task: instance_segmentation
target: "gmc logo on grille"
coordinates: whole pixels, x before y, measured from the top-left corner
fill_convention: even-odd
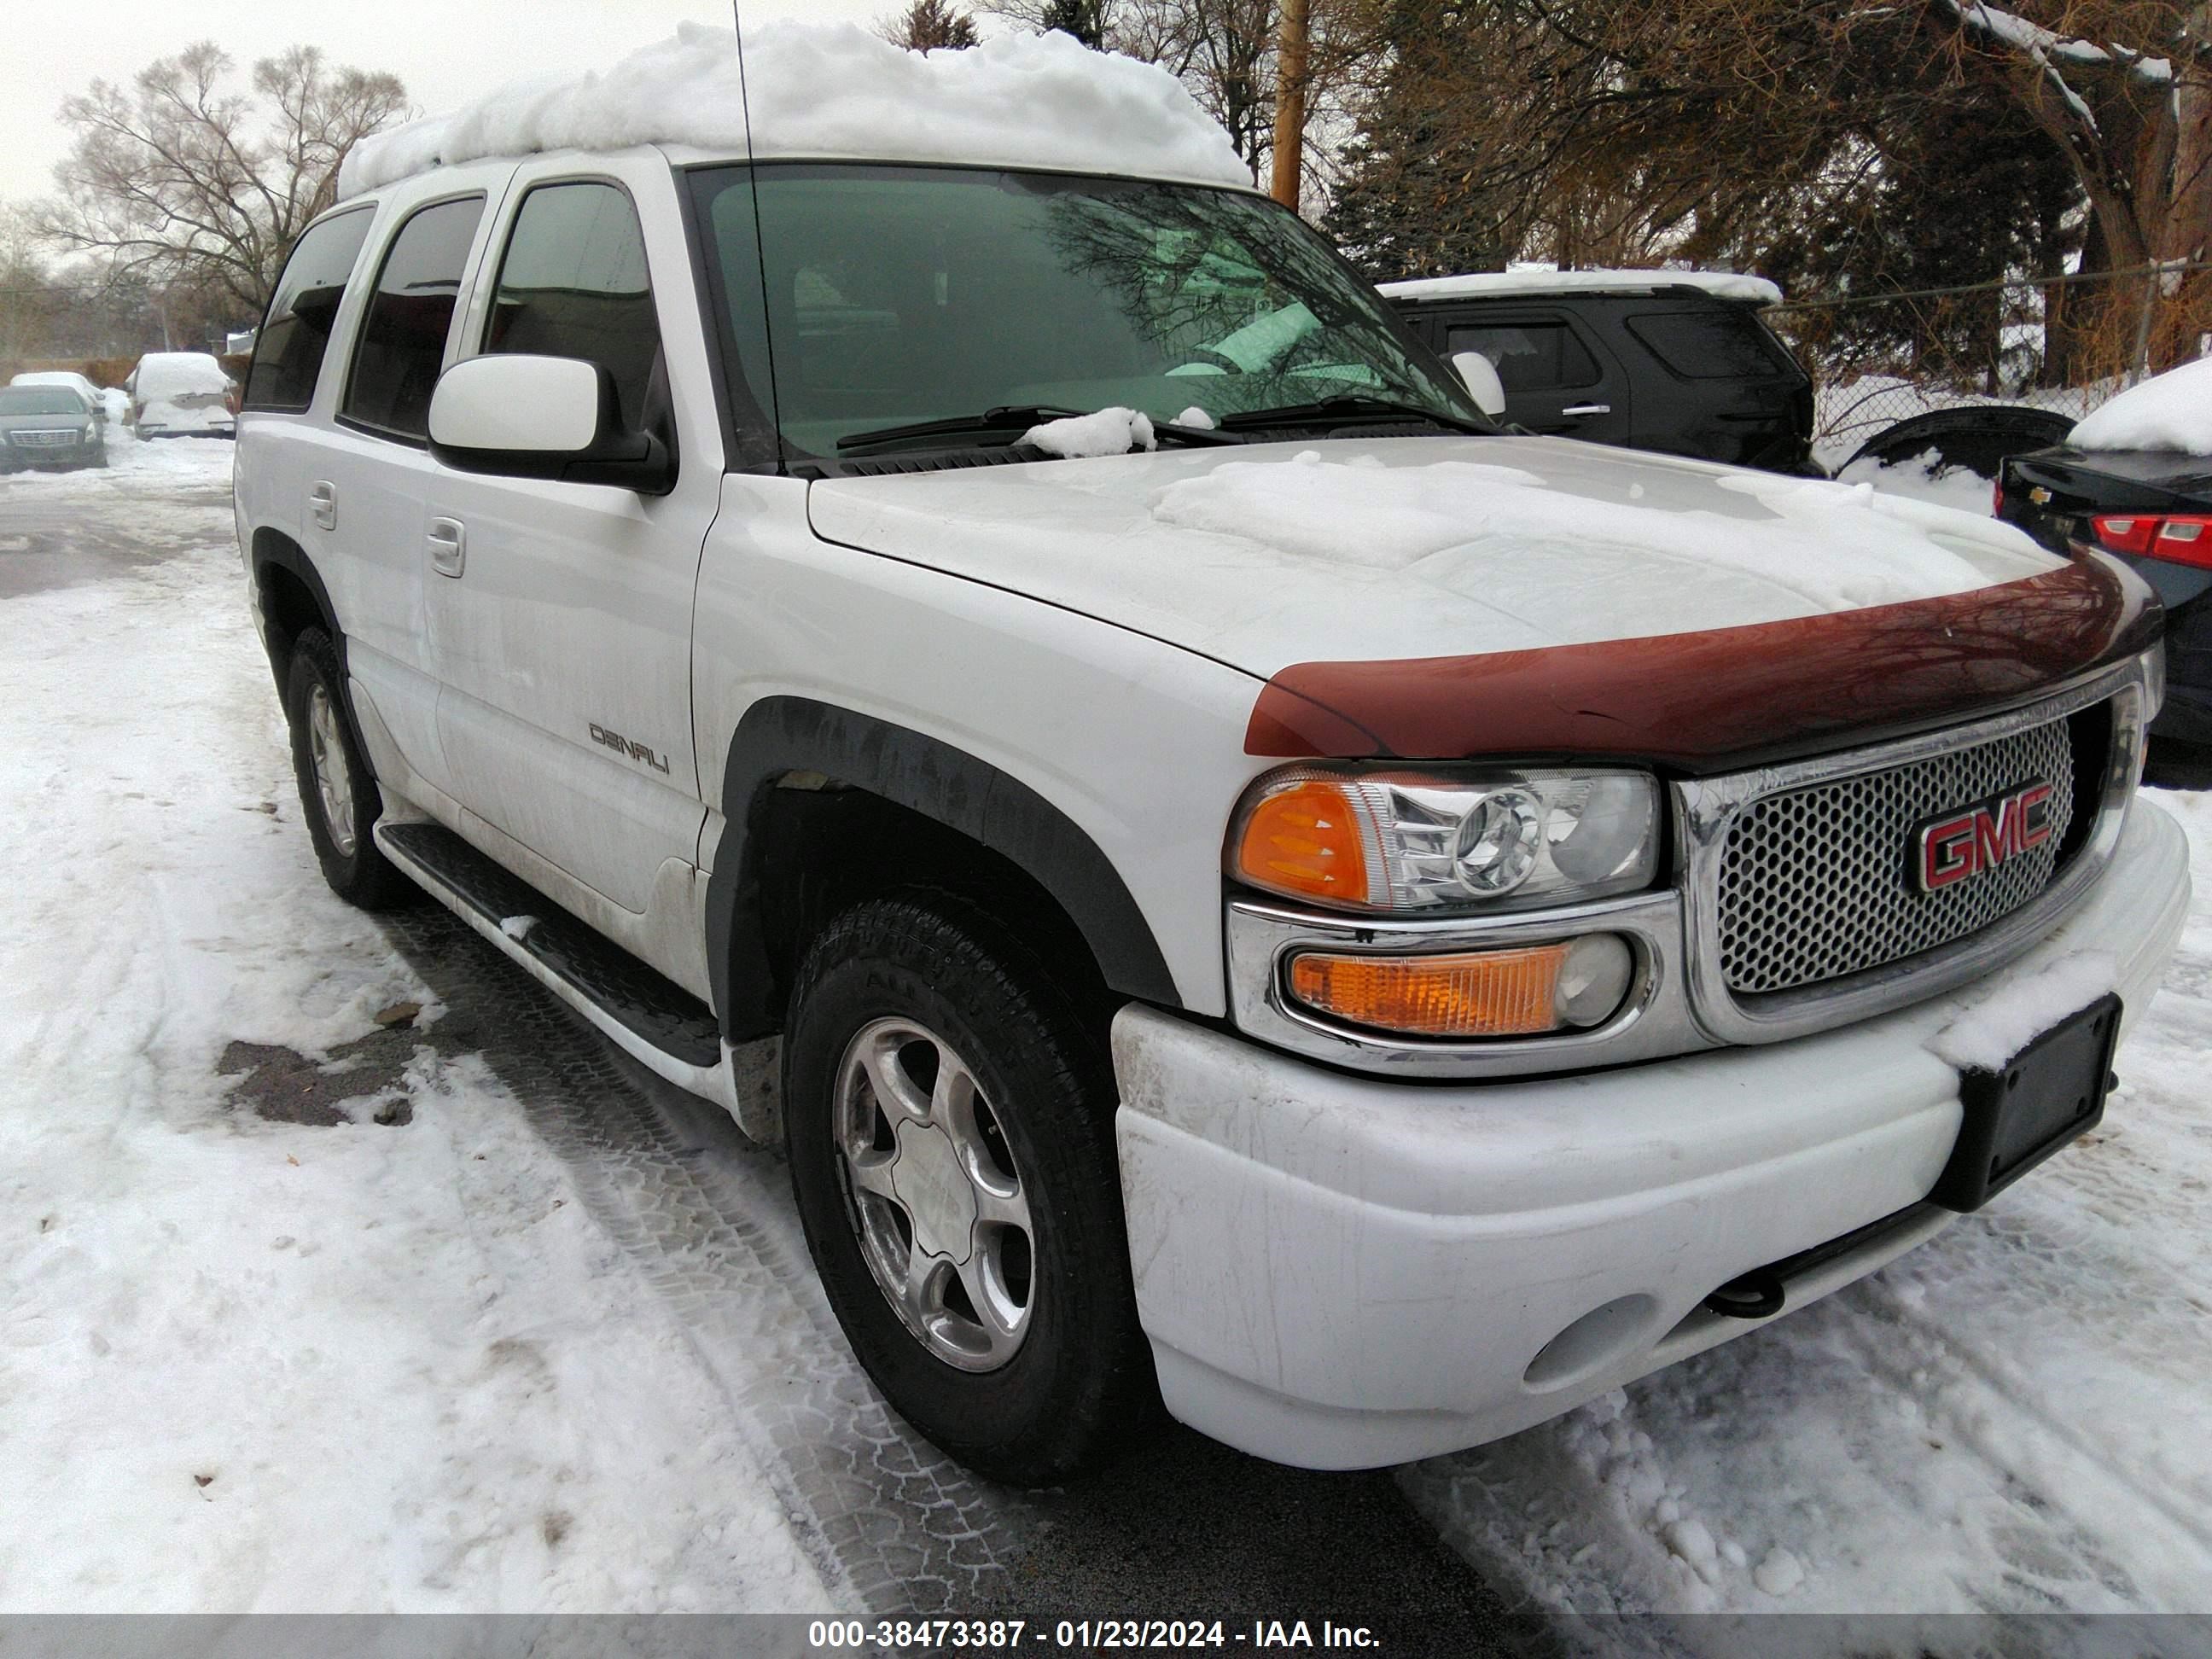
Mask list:
[[[2045,844],[2052,834],[2050,804],[2054,790],[2050,784],[2034,780],[1976,805],[1954,811],[1920,824],[1915,834],[1914,873],[1919,890],[1931,894],[1979,875]]]

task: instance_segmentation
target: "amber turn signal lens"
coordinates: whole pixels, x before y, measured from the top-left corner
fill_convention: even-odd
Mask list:
[[[1272,890],[1300,894],[1341,903],[1361,903],[1369,898],[1368,873],[1358,816],[1342,786],[1326,781],[1306,781],[1266,796],[1251,810],[1238,843],[1238,870],[1246,879]]]
[[[1466,953],[1407,957],[1304,954],[1292,959],[1289,989],[1300,1004],[1351,1024],[1411,1035],[1439,1037],[1493,1037],[1537,1035],[1559,1030],[1562,1022],[1554,1006],[1559,979],[1573,945],[1558,944]]]

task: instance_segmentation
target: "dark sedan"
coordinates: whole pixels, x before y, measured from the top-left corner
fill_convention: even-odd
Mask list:
[[[0,471],[27,468],[73,468],[105,465],[105,444],[94,412],[78,392],[64,386],[0,386]]]
[[[2058,552],[2077,544],[2102,549],[2130,566],[2156,590],[2167,609],[2167,700],[2153,732],[2183,742],[2212,746],[2212,457],[2166,449],[2085,451],[2063,446],[2012,458],[2003,464],[1997,487],[1997,514]]]

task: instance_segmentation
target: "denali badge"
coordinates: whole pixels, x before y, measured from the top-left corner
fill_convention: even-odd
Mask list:
[[[638,760],[663,774],[670,771],[667,758],[658,754],[650,745],[631,739],[594,723],[589,723],[588,731],[593,741],[635,760]]]
[[[2033,780],[1974,806],[1956,810],[1923,823],[1915,831],[1913,871],[1920,891],[1932,893],[1992,869],[2046,842],[2051,838],[2050,801],[2054,792],[2051,784]]]

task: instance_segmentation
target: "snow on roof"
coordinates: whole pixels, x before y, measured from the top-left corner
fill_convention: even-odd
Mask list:
[[[964,51],[908,52],[856,27],[775,22],[747,32],[745,57],[753,155],[769,156],[955,162],[1115,173],[1253,188],[1251,174],[1223,132],[1167,70],[1121,56],[1090,52],[1066,34],[1010,34]],[[362,142],[340,169],[339,197],[355,196],[442,164],[564,149],[606,149],[661,142],[747,155],[748,137],[733,31],[685,23],[674,36],[581,77],[518,81],[452,114],[417,121]]]
[[[2146,380],[2110,399],[2076,425],[2066,441],[2074,448],[2089,451],[2177,451],[2199,456],[2212,455],[2212,356],[2177,368]]]
[[[1666,269],[1559,270],[1544,268],[1519,268],[1505,270],[1380,283],[1380,291],[1391,298],[1426,299],[1551,295],[1568,290],[1638,294],[1668,286],[1691,286],[1724,298],[1767,305],[1778,303],[1783,296],[1779,286],[1765,278],[1737,273]]]

